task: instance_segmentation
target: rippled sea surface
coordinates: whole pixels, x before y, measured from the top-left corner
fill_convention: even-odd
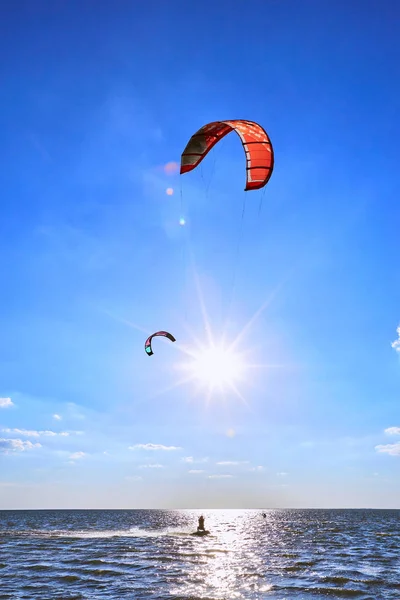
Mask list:
[[[120,599],[184,600],[285,599],[355,598],[375,600],[400,599],[400,511],[348,510],[268,510],[264,519],[260,511],[205,510],[206,526],[212,534],[202,538],[189,535],[196,529],[199,511],[120,510],[110,511],[0,511],[0,599]]]

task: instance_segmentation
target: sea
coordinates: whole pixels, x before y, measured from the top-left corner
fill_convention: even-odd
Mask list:
[[[202,538],[191,535],[196,529],[200,510],[36,510],[0,511],[0,599],[76,600],[80,599],[189,600],[230,600],[239,599],[320,600],[324,598],[371,600],[400,600],[400,510],[275,510],[204,510],[205,525],[211,534]]]

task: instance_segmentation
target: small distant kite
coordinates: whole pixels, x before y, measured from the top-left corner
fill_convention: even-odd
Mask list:
[[[180,174],[188,172],[196,168],[216,143],[233,130],[240,136],[246,156],[246,184],[245,191],[260,189],[266,185],[271,177],[274,165],[274,154],[272,144],[266,131],[258,124],[252,121],[242,120],[214,121],[202,127],[191,137],[181,156]]]
[[[175,342],[176,340],[169,332],[163,331],[159,331],[155,333],[148,337],[145,343],[145,349],[146,353],[150,356],[153,355],[152,346],[152,339],[157,336],[167,337],[171,342]]]

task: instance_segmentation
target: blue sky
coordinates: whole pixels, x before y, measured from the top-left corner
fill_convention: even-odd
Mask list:
[[[0,103],[1,151],[0,352],[0,508],[115,507],[155,507],[368,506],[400,508],[400,366],[399,362],[400,282],[398,266],[398,166],[400,45],[396,26],[400,9],[393,1],[249,0],[245,3],[219,2],[52,2],[43,0],[7,6],[0,25],[1,77]],[[269,133],[275,150],[275,169],[266,190],[244,193],[245,165],[240,140],[232,133],[215,148],[197,170],[181,177],[164,166],[177,161],[191,134],[210,120],[244,118],[260,122]],[[253,365],[238,384],[242,399],[229,389],[211,394],[193,382],[177,386],[184,351],[207,342],[202,296],[215,341],[233,341],[262,306],[237,346]],[[162,328],[174,333],[177,344],[156,340],[151,359],[143,351],[146,335]]]

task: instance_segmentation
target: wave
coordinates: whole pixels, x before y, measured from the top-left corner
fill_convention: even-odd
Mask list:
[[[193,529],[184,531],[180,528],[169,527],[155,530],[137,527],[133,527],[126,530],[70,530],[66,529],[42,530],[16,531],[12,532],[12,536],[31,537],[60,538],[86,539],[107,538],[120,538],[124,537],[129,538],[155,538],[169,536],[177,536],[185,537],[189,536],[193,533]]]

